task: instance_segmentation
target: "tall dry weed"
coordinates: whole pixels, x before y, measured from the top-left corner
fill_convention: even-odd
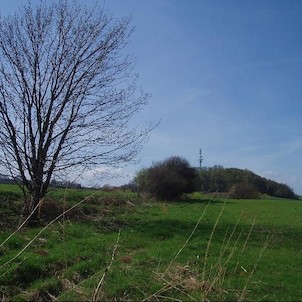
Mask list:
[[[154,272],[155,276],[164,284],[159,290],[148,296],[142,301],[146,302],[151,301],[209,301],[213,300],[217,301],[228,300],[234,300],[242,301],[246,299],[248,293],[247,288],[263,254],[268,246],[270,239],[265,242],[259,253],[252,269],[249,273],[248,277],[243,288],[233,289],[228,288],[225,283],[226,274],[230,271],[229,265],[236,252],[238,251],[240,246],[239,242],[243,236],[243,230],[237,230],[242,217],[240,216],[231,231],[227,229],[221,246],[219,254],[214,263],[209,264],[208,259],[212,243],[215,239],[215,232],[223,214],[228,196],[226,196],[221,209],[211,231],[204,255],[201,271],[188,265],[184,265],[176,262],[179,255],[186,247],[194,235],[204,216],[208,209],[208,207],[215,197],[214,194],[205,207],[192,231],[189,235],[187,239],[177,252],[163,273]],[[250,236],[255,225],[255,218],[241,247],[241,255],[247,247]],[[239,260],[236,267],[232,272],[234,275],[239,269],[248,273],[246,269],[241,266],[238,268]],[[184,298],[177,299],[174,294],[177,293]]]

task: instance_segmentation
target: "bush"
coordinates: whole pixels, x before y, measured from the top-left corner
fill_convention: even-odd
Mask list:
[[[195,181],[198,175],[195,169],[191,167],[187,160],[178,156],[174,156],[167,159],[161,162],[157,162],[153,164],[150,168],[139,171],[134,181],[135,181],[140,190],[141,191],[149,193],[156,198],[170,200],[175,198],[179,198],[182,194],[186,193],[190,193],[194,191],[194,187]]]
[[[134,186],[136,191],[141,192],[148,192],[149,190],[150,185],[149,174],[149,170],[144,168],[137,172],[137,173],[134,179]]]
[[[258,199],[261,197],[260,194],[253,185],[246,183],[245,183],[241,182],[243,183],[238,183],[231,187],[229,194],[230,197],[236,199]]]

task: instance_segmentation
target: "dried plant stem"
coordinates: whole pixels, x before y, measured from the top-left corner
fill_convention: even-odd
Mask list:
[[[236,224],[233,229],[230,235],[229,236],[229,237],[225,246],[222,246],[223,250],[220,253],[220,258],[224,255],[226,251],[229,246],[231,239],[232,239],[242,217],[242,214],[241,214],[236,223]]]
[[[166,269],[164,273],[165,275],[167,271],[168,271],[179,255],[186,246],[193,236],[200,223],[204,216],[206,212],[208,207],[212,201],[213,199],[213,195],[211,199],[210,199],[202,213],[197,222],[191,233],[183,245],[176,254]]]
[[[70,208],[66,210],[65,211],[50,222],[40,231],[37,234],[32,240],[30,240],[28,244],[26,244],[24,248],[12,258],[2,265],[0,266],[0,270],[1,269],[12,262],[16,259],[36,240],[39,235],[43,232],[51,225],[62,217],[67,213],[74,209],[75,208],[82,203],[86,201],[94,195],[95,194],[91,194],[91,195],[87,197],[80,201]]]
[[[115,255],[118,245],[120,237],[120,230],[119,230],[116,242],[111,256],[111,260],[108,266],[105,270],[97,286],[92,299],[93,302],[98,301],[99,292],[101,289],[103,285],[105,278],[113,263]]]
[[[218,281],[226,266],[236,251],[238,242],[242,234],[242,230],[237,238],[235,243],[232,247],[230,252],[228,253],[228,257],[226,261],[221,265],[222,261],[222,257],[225,255],[226,251],[230,244],[231,239],[233,238],[236,230],[241,219],[242,214],[237,221],[236,225],[234,226],[232,231],[227,240],[226,239],[226,238],[228,234],[228,229],[224,237],[223,241],[218,259],[215,265],[213,266],[219,267],[216,275],[213,279],[212,285],[210,286],[210,290],[213,288],[214,284]],[[202,278],[205,279],[205,273]],[[205,270],[202,271],[205,272]],[[204,266],[205,268],[205,263]]]
[[[221,217],[224,210],[227,197],[226,198],[224,202],[220,212],[216,220],[215,225],[214,225],[211,233],[209,238],[206,250],[204,258],[203,268],[202,275],[202,280],[205,280],[205,273],[207,261],[209,251],[213,236],[217,226],[219,222]]]
[[[226,267],[232,257],[237,249],[237,245],[240,238],[242,234],[242,231],[241,231],[236,240],[230,252],[229,253],[228,257],[225,262],[221,265],[222,255],[220,255],[218,260],[216,264],[216,266],[220,266],[218,269],[216,276],[213,277],[210,285],[206,292],[207,295],[212,289],[213,289],[215,284],[219,281],[222,283],[224,279],[226,271]],[[237,228],[236,225],[235,228]]]
[[[31,217],[36,210],[40,207],[43,201],[43,200],[42,198],[33,210],[29,215],[18,228],[3,241],[0,245],[1,248],[11,237],[12,237],[24,226]]]
[[[250,237],[251,233],[256,221],[256,219],[255,217],[251,226],[247,237],[242,249],[242,251],[243,253],[245,249],[248,241]]]
[[[18,264],[17,262],[16,266],[10,266],[12,267],[0,275],[0,277],[1,277],[13,270],[20,266],[28,257],[24,257],[24,259],[22,259]],[[3,302],[1,299],[0,301]]]
[[[59,296],[55,299],[60,299],[68,293],[79,288],[81,285],[90,280],[101,273],[100,272],[104,271],[102,270],[104,269],[102,269],[98,271],[94,274],[83,280],[79,283],[75,285],[71,288],[64,292]]]
[[[173,299],[175,298],[170,298],[166,296],[162,296],[163,293],[168,291],[173,288],[178,291],[190,298],[191,300],[195,301],[197,300],[185,291],[178,287],[180,286],[186,282],[186,280],[183,281],[176,284],[174,284],[171,282],[170,282],[164,278],[164,274],[162,274],[154,273],[163,280],[163,281],[167,284],[164,286],[156,292],[152,294],[146,298],[141,301],[144,302],[148,301],[153,298],[157,299],[158,301],[157,297],[163,298],[166,300]],[[177,298],[176,301],[178,301]]]
[[[183,300],[180,300],[175,298],[169,297],[159,295],[156,297],[161,298],[165,300],[175,301],[179,302],[183,302]]]
[[[141,301],[144,302],[145,302],[151,299],[151,298],[155,298],[159,296],[161,294],[169,290],[172,287],[168,284],[165,285],[165,286],[160,289],[156,292],[150,295],[146,298]],[[156,300],[158,300],[157,298]]]
[[[196,299],[186,292],[180,288],[176,286],[182,285],[186,280],[175,285],[164,278],[163,275],[158,275],[170,288],[174,288],[175,290],[179,291],[184,294],[190,298],[194,301],[196,301]]]
[[[245,299],[244,294],[245,296],[246,289],[249,283],[251,278],[253,275],[260,260],[261,259],[264,252],[268,246],[271,238],[269,236],[268,238],[260,251],[257,259],[250,274],[249,275],[245,285],[238,300],[239,301],[243,301]]]
[[[67,186],[65,189],[63,201],[63,210],[62,223],[62,227],[63,243],[64,254],[65,262],[65,271],[67,271],[67,259],[66,244],[66,240],[65,223],[65,218],[66,204],[66,200]]]

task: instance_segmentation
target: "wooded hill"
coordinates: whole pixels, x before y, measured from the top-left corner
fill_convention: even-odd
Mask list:
[[[231,198],[256,198],[261,196],[261,194],[267,194],[276,197],[296,199],[297,197],[292,188],[287,185],[268,179],[262,177],[248,170],[244,170],[236,168],[225,168],[221,166],[216,166],[212,167],[203,167],[200,172],[200,183],[197,185],[201,187],[201,191],[208,192],[228,192]]]

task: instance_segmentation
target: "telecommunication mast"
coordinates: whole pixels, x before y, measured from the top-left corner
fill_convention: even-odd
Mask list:
[[[199,169],[201,173],[201,171],[203,158],[202,151],[203,150],[199,149]]]

